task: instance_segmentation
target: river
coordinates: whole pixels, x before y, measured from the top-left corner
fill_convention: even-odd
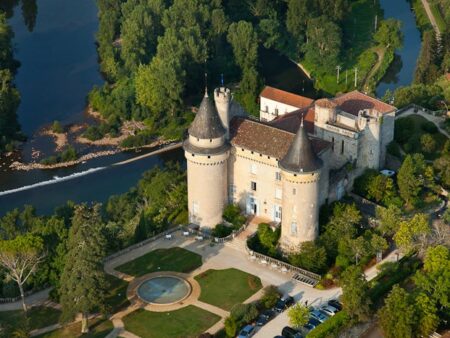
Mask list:
[[[412,83],[417,60],[419,56],[421,45],[421,37],[420,32],[416,25],[414,13],[411,8],[410,3],[406,0],[379,0],[384,13],[384,18],[394,18],[399,20],[403,23],[401,29],[404,36],[403,47],[396,51],[396,57],[387,72],[378,85],[376,89],[376,93],[378,97],[382,97],[387,90],[393,91],[400,86],[405,86]]]
[[[22,96],[22,103],[19,110],[19,118],[24,131],[29,135],[34,133],[41,127],[57,119],[65,123],[77,122],[81,119],[86,97],[92,86],[103,82],[99,73],[95,45],[95,34],[98,28],[97,11],[94,0],[38,0],[34,29],[30,31],[30,20],[25,24],[19,7],[16,7],[10,21],[15,33],[16,58],[22,63],[16,81]],[[124,153],[95,159],[73,167],[54,170],[10,171],[0,162],[0,215],[13,208],[28,204],[34,205],[40,213],[49,213],[55,207],[71,200],[76,202],[87,201],[105,201],[110,195],[124,192],[137,183],[143,172],[155,166],[161,166],[168,161],[177,161],[184,165],[183,152],[179,150],[138,160],[127,164],[116,166],[114,164],[148,152],[144,151]],[[264,78],[267,84],[311,97],[317,97],[311,83],[296,65],[273,51],[261,50],[261,58]],[[410,32],[415,33],[409,26],[414,19],[405,0],[381,0],[387,16],[394,16],[408,22],[403,28],[405,35],[405,47],[399,51],[404,66],[397,72],[396,82],[390,84],[387,77],[377,90],[382,90],[411,82],[417,54],[407,55],[416,40],[409,38]],[[409,12],[395,12],[396,6]],[[416,49],[420,48],[420,40]]]

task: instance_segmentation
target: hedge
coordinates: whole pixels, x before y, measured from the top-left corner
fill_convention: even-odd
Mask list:
[[[322,338],[337,337],[341,331],[350,325],[351,321],[350,317],[344,309],[335,315],[326,320],[325,322],[319,325],[314,329],[307,334],[306,338]]]

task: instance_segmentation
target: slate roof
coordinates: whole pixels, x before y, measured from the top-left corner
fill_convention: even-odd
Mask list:
[[[215,105],[208,97],[206,92],[204,96],[194,120],[188,130],[189,135],[201,139],[211,139],[218,138],[224,136],[226,132],[223,126],[217,111]]]
[[[283,158],[287,153],[295,137],[295,133],[279,129],[269,124],[240,117],[236,117],[231,120],[230,129],[231,144],[238,148],[242,148],[253,151],[257,153],[276,158],[279,160]],[[315,138],[311,138],[311,144],[312,148],[316,154],[320,154],[325,149],[330,146],[330,142]]]
[[[279,161],[279,166],[283,169],[290,172],[296,173],[313,172],[319,170],[323,165],[323,163],[318,157],[313,149],[311,142],[303,125],[303,120],[290,146],[288,151],[281,161]]]
[[[309,106],[314,100],[306,97],[285,91],[272,87],[266,86],[261,93],[260,96],[265,98],[286,104],[294,107],[301,108]]]

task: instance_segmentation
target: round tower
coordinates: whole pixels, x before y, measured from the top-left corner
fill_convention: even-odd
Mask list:
[[[188,198],[189,221],[200,226],[204,230],[210,230],[216,225],[222,222],[222,218],[223,210],[227,202],[227,162],[230,147],[225,137],[226,133],[214,104],[210,100],[206,92],[195,118],[188,130],[188,138],[183,142],[187,164]]]
[[[230,89],[225,87],[221,87],[214,90],[214,97],[216,108],[218,112],[221,121],[226,131],[226,138],[228,141],[229,137],[230,108],[231,98],[232,98]]]
[[[301,124],[286,155],[279,161],[279,165],[282,175],[282,208],[283,212],[281,226],[281,234],[280,243],[281,249],[285,252],[290,252],[294,250],[298,250],[299,245],[303,242],[316,240],[318,233],[319,203],[319,193],[320,179],[323,163],[315,153],[303,125],[303,119]]]

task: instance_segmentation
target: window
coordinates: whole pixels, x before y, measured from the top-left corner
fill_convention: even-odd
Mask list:
[[[251,189],[252,191],[256,191],[256,182],[252,181],[251,184]]]
[[[252,163],[251,162],[250,169],[251,174],[256,174],[257,172],[257,168],[256,164]]]
[[[292,222],[291,225],[291,235],[297,235],[297,224],[296,222]]]
[[[275,179],[278,181],[282,180],[281,179],[281,172],[276,172],[275,175]]]
[[[293,188],[292,193],[294,195],[296,195],[296,188]]]
[[[265,106],[265,111],[268,112],[269,110],[268,105]]]
[[[279,113],[279,112],[278,108],[275,108],[275,113],[274,113],[277,117]]]
[[[193,204],[192,211],[194,215],[197,215],[199,211],[199,206],[197,202],[193,202]]]
[[[344,140],[342,140],[341,145],[341,154],[345,153],[344,152]]]
[[[282,197],[282,189],[276,188],[275,193],[275,198],[277,199],[281,199]]]
[[[333,136],[332,139],[332,143],[331,148],[332,146],[332,150],[334,153],[334,146],[335,140]]]
[[[280,221],[282,216],[282,210],[281,206],[277,205],[275,205],[274,208],[274,217],[275,221]]]

